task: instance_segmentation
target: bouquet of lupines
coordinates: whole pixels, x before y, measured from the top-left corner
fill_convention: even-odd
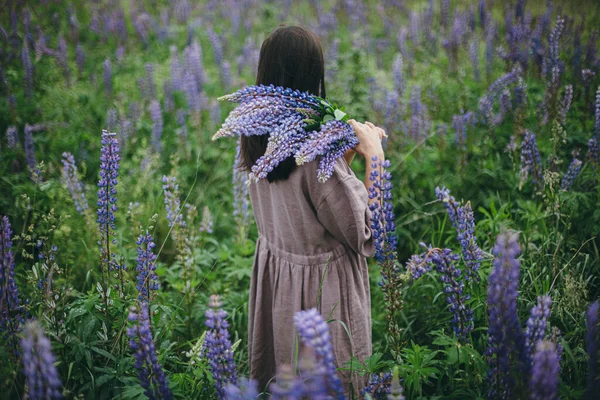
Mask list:
[[[229,115],[217,133],[213,136],[213,140],[223,137],[262,135],[269,134],[267,148],[264,154],[251,169],[248,180],[255,182],[266,177],[270,172],[286,159],[293,156],[298,166],[307,163],[321,156],[316,176],[320,182],[325,182],[332,176],[335,159],[342,157],[346,151],[355,147],[359,143],[354,130],[347,122],[348,118],[345,112],[326,100],[308,93],[281,87],[259,85],[246,87],[234,93],[220,97],[219,100],[225,100],[239,104]]]

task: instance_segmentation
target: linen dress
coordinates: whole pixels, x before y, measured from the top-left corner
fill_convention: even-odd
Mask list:
[[[257,242],[251,281],[249,304],[249,368],[251,378],[258,380],[260,392],[265,390],[281,364],[293,365],[297,334],[293,319],[295,312],[316,307],[324,318],[337,321],[328,323],[333,344],[334,355],[337,367],[344,366],[353,355],[364,361],[372,352],[370,291],[366,258],[374,253],[372,234],[369,224],[371,213],[368,207],[368,194],[364,185],[354,174],[344,159],[336,160],[333,176],[325,184],[317,181],[318,160],[296,168],[286,180],[270,183],[265,179],[250,185],[250,196],[259,234]],[[354,396],[358,395],[366,383],[366,378],[347,372],[339,372],[347,396],[352,382]],[[350,331],[350,338],[342,325],[341,320]],[[322,279],[322,292],[318,298]]]

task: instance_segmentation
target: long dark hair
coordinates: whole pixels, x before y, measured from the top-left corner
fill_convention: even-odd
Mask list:
[[[281,86],[307,92],[322,97],[326,96],[324,79],[325,69],[322,45],[317,35],[305,27],[280,25],[262,43],[256,80],[256,84]],[[240,167],[249,170],[266,151],[268,135],[258,136],[241,136],[240,153]],[[290,157],[282,162],[271,172],[266,176],[269,182],[287,179],[296,166],[294,158]]]

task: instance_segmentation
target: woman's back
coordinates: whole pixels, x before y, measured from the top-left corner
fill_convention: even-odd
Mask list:
[[[362,360],[371,354],[370,298],[368,274],[365,256],[372,255],[373,247],[369,225],[370,212],[367,203],[368,196],[365,187],[350,169],[343,158],[336,161],[334,175],[325,184],[317,181],[317,161],[296,168],[287,179],[268,183],[265,179],[250,185],[251,201],[259,232],[257,243],[251,284],[249,308],[249,360],[251,377],[258,380],[261,391],[283,364],[294,364],[295,334],[293,317],[296,312],[316,307],[323,316],[337,321],[329,324],[337,367],[342,367],[353,355]],[[354,393],[365,385],[364,379],[343,372],[345,391],[349,394],[350,382],[354,385]],[[338,321],[342,321],[351,334],[351,341],[343,326]]]

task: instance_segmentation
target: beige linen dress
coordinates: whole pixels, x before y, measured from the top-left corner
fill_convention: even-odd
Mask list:
[[[375,252],[369,222],[368,194],[364,185],[354,174],[344,159],[337,159],[332,177],[325,184],[317,181],[318,160],[296,168],[286,180],[270,183],[265,179],[250,185],[251,202],[259,234],[252,273],[249,306],[249,366],[251,378],[257,379],[262,392],[282,364],[293,364],[294,360],[296,333],[293,318],[297,311],[316,307],[325,319],[337,320],[329,324],[337,367],[347,364],[352,354],[362,360],[371,355],[371,304],[366,258]],[[366,380],[355,373],[343,372],[341,376],[347,395],[352,381],[354,394],[364,387]],[[342,324],[336,321],[342,321],[350,331],[351,339]],[[320,300],[319,294],[322,278],[323,282]]]

